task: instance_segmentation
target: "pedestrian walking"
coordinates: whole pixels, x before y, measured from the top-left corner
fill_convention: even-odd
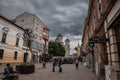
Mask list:
[[[57,63],[55,58],[53,61],[53,66],[52,71],[55,72],[55,67]]]
[[[59,72],[62,72],[62,59],[59,59],[58,65],[59,67]]]
[[[77,58],[75,61],[76,70],[77,69],[78,69],[79,62]]]

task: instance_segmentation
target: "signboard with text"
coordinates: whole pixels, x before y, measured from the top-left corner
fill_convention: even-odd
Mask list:
[[[110,40],[106,38],[104,38],[95,37],[93,38],[89,38],[89,43],[104,43]]]

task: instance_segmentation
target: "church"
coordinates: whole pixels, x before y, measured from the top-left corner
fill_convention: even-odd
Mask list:
[[[63,38],[62,34],[60,33],[59,33],[56,38],[55,41],[58,42],[59,42],[63,45],[65,46],[65,57],[69,57],[70,53],[70,40],[68,39],[65,40],[65,45],[64,45]]]

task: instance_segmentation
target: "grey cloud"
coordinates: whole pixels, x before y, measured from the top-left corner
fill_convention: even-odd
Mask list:
[[[85,17],[87,12],[88,0],[0,0],[0,13],[1,13],[11,19],[15,18],[18,15],[22,13],[27,11],[31,13],[35,14],[50,28],[50,32],[51,36],[52,37],[56,36],[58,33],[62,33],[64,36],[71,35],[73,36],[77,35],[81,35],[82,34],[83,26],[84,17]]]
[[[88,3],[88,0],[58,0],[59,4],[63,6],[71,6],[77,3],[85,3],[83,2]]]

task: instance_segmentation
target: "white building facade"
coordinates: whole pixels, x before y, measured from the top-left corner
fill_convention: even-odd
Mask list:
[[[44,50],[44,41],[42,37],[43,37],[43,28],[47,26],[34,14],[28,13],[29,12],[24,12],[24,13],[19,15],[19,16],[16,17],[15,22],[15,23],[25,29],[29,29],[33,30],[33,33],[38,35],[39,36],[35,39],[34,40],[33,44],[32,45],[32,52],[33,50],[32,54],[33,53],[32,59],[33,57],[34,62],[39,62],[39,57],[38,56],[42,54],[43,54]]]

